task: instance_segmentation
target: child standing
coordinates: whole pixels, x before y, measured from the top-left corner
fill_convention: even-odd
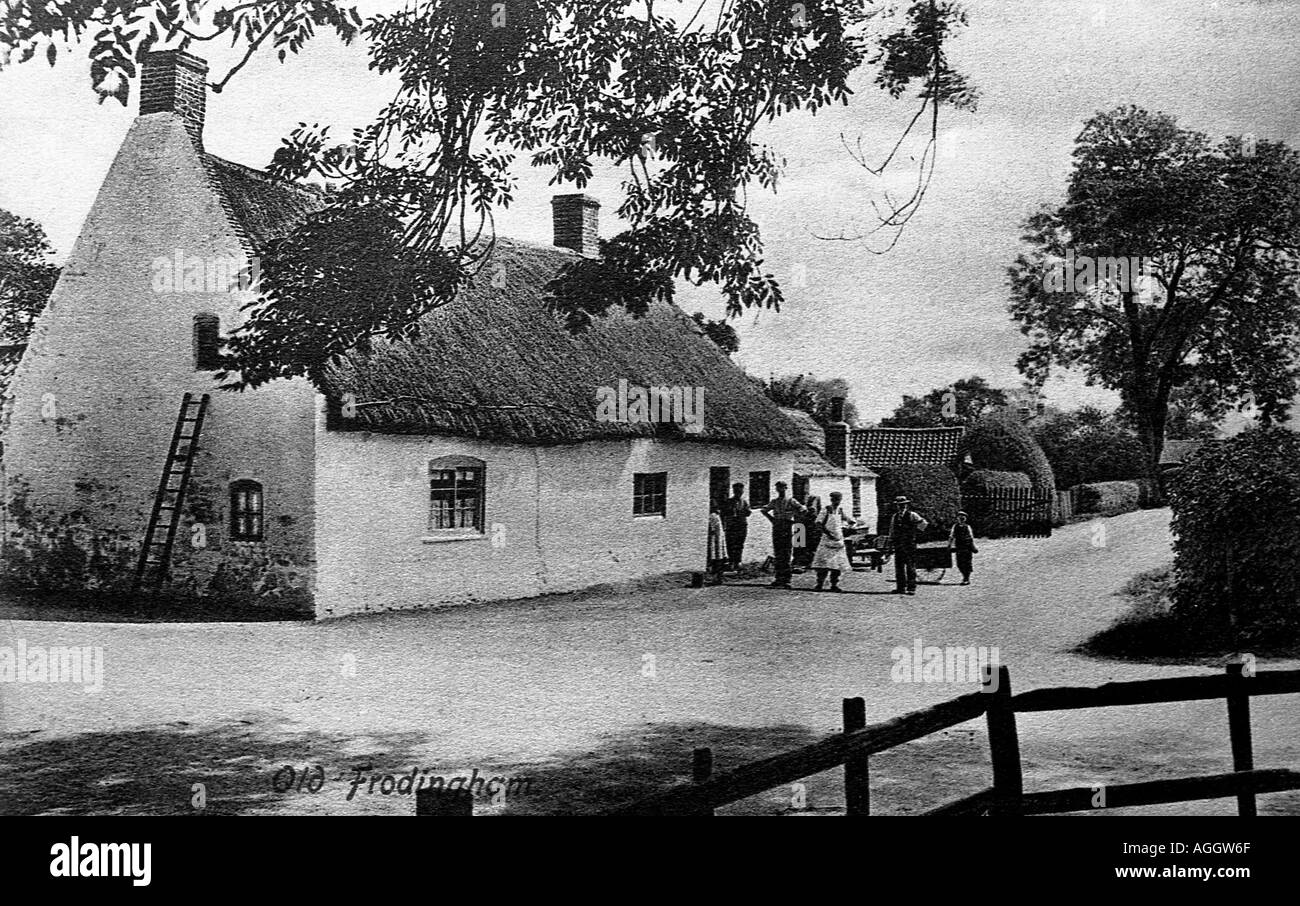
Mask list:
[[[957,566],[962,576],[961,585],[969,585],[973,566],[972,555],[979,552],[974,543],[973,529],[968,522],[968,514],[963,511],[957,513],[957,521],[950,530],[949,549],[955,551]]]

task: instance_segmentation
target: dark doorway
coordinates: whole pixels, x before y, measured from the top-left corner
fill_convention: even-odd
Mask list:
[[[711,504],[720,508],[725,501],[730,495],[730,476],[731,472],[729,467],[711,467],[709,471],[709,487]]]
[[[793,499],[801,502],[805,501],[807,495],[809,490],[809,480],[807,476],[796,473],[793,475],[792,494]]]

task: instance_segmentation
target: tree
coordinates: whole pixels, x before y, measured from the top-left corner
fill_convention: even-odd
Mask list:
[[[849,387],[847,380],[840,378],[819,379],[807,374],[774,378],[762,386],[768,397],[781,406],[803,410],[811,415],[823,427],[832,423],[831,411],[833,398],[844,398],[844,421],[851,426],[857,424],[858,415],[856,406],[848,399]]]
[[[1084,483],[1138,479],[1147,474],[1145,449],[1137,435],[1118,413],[1107,413],[1095,407],[1084,407],[1070,412],[1059,412],[1035,422],[1030,430],[1049,461],[1058,487],[1067,488]]]
[[[726,355],[730,356],[739,350],[740,344],[739,336],[733,327],[724,319],[714,320],[705,318],[703,313],[697,312],[692,317],[695,323],[700,326],[705,335],[717,345]]]
[[[1300,317],[1300,297],[1297,293],[1297,238],[1300,234],[1300,154],[1283,144],[1246,137],[1226,139],[1213,147],[1205,135],[1178,127],[1173,117],[1130,106],[1093,116],[1077,140],[1065,204],[1039,212],[1027,221],[1025,239],[1031,249],[1009,269],[1012,300],[1009,309],[1031,340],[1018,365],[1032,381],[1042,383],[1053,365],[1081,368],[1089,380],[1118,391],[1135,420],[1151,473],[1156,474],[1174,394],[1182,387],[1213,388],[1213,395],[1193,394],[1188,401],[1211,405],[1254,403],[1264,424],[1278,418],[1296,391],[1296,325]]]
[[[0,340],[9,343],[25,343],[38,316],[44,308],[61,270],[49,261],[53,251],[40,225],[0,208]]]
[[[720,286],[732,315],[750,307],[780,308],[781,285],[763,266],[763,239],[746,209],[750,187],[775,190],[784,163],[775,150],[754,138],[761,123],[850,101],[850,77],[870,66],[876,85],[894,98],[915,89],[936,113],[942,105],[969,104],[972,90],[949,65],[942,46],[964,15],[951,0],[893,0],[879,5],[861,0],[731,0],[670,7],[648,0],[413,0],[398,11],[362,18],[341,0],[230,0],[199,24],[200,3],[173,0],[118,0],[106,4],[12,0],[10,13],[0,21],[0,49],[25,61],[42,48],[53,64],[57,41],[94,32],[90,74],[97,93],[125,102],[136,60],[150,47],[230,39],[245,52],[238,63],[212,86],[219,91],[260,47],[285,56],[299,51],[320,27],[348,41],[365,38],[373,70],[398,76],[400,89],[373,121],[338,144],[320,125],[302,125],[278,149],[270,171],[279,178],[321,177],[332,186],[327,208],[261,256],[262,298],[229,340],[234,385],[252,386],[281,377],[314,373],[370,335],[411,336],[423,315],[454,298],[459,286],[492,256],[494,211],[512,199],[511,167],[520,159],[550,172],[553,182],[584,187],[599,163],[626,173],[619,213],[629,228],[603,244],[601,257],[573,261],[552,284],[552,296],[574,330],[614,304],[636,313],[672,295],[673,279]],[[362,258],[383,263],[381,279],[362,281],[338,262],[333,241],[351,238]]]
[[[974,376],[957,381],[948,387],[934,389],[922,397],[904,395],[903,402],[891,416],[881,420],[880,427],[909,428],[922,428],[969,425],[987,411],[1007,405],[1008,401],[1004,391],[991,387],[983,377]]]

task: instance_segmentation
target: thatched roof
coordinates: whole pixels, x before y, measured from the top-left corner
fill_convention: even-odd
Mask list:
[[[262,249],[269,241],[286,236],[309,214],[323,206],[324,198],[320,191],[283,180],[276,180],[261,171],[220,158],[208,153],[202,153],[203,164],[220,202],[237,230],[249,243],[254,254]]]
[[[529,444],[572,443],[595,439],[644,436],[796,450],[805,442],[797,427],[674,304],[657,303],[641,318],[616,307],[580,332],[572,333],[546,303],[547,285],[576,254],[561,249],[499,239],[493,258],[453,302],[425,316],[419,338],[401,343],[374,340],[369,355],[356,350],[324,373],[320,388],[333,402],[329,428],[396,434],[450,434]],[[597,420],[598,388],[617,388],[621,379],[629,386],[704,388],[704,429],[690,434],[679,425]],[[349,393],[356,406],[355,417],[342,418],[336,407]]]
[[[324,373],[320,388],[332,402],[330,429],[399,434],[452,434],[520,443],[570,443],[600,438],[645,436],[797,450],[803,442],[798,429],[675,305],[657,303],[645,317],[635,318],[618,309],[575,335],[545,306],[546,286],[575,254],[562,249],[499,239],[493,260],[453,303],[426,316],[419,339],[395,344],[375,339],[369,355],[356,351]],[[325,201],[320,191],[274,179],[257,170],[204,153],[203,164],[219,201],[254,252],[286,234]],[[675,424],[598,422],[596,388],[617,387],[622,379],[630,386],[704,388],[704,430],[691,434]],[[341,418],[337,405],[350,394],[356,405],[356,418]]]

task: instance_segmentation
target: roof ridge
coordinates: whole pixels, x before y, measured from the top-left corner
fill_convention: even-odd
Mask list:
[[[201,151],[203,157],[216,164],[235,168],[245,175],[261,180],[276,188],[289,189],[311,195],[318,198],[326,194],[324,187],[297,182],[293,180],[277,178],[263,170],[238,162],[226,159],[207,151]]]

